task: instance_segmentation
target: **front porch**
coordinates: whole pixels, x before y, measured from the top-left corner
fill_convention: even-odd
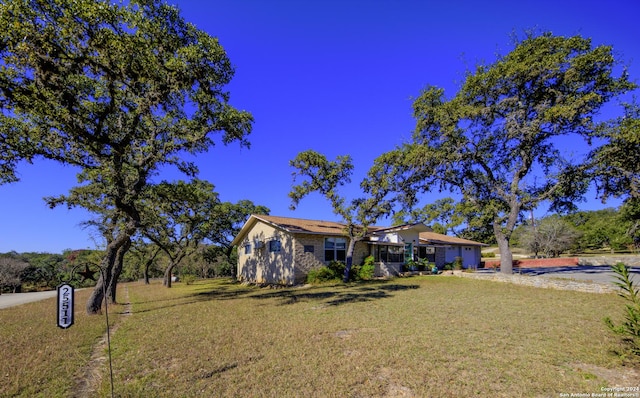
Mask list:
[[[382,277],[396,276],[406,272],[421,272],[427,274],[432,273],[434,267],[441,270],[445,264],[445,251],[433,245],[423,245],[412,242],[403,244],[391,244],[371,243],[370,248],[370,255],[374,257],[375,268],[374,275]]]

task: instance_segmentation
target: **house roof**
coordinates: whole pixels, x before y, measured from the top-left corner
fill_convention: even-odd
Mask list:
[[[406,224],[389,227],[379,228],[371,232],[374,235],[389,233],[407,230],[411,230],[425,232],[429,232],[433,230],[422,223],[414,223],[412,224]]]
[[[250,217],[242,228],[240,233],[233,240],[232,245],[238,245],[252,226],[260,221],[282,230],[292,233],[321,234],[324,235],[344,235],[344,230],[347,224],[331,221],[314,220],[295,218],[266,215],[250,215]],[[369,227],[370,232],[380,229],[382,227]]]
[[[478,246],[488,246],[486,244],[474,241],[456,237],[441,234],[433,232],[421,232],[419,235],[420,241],[425,243],[432,244],[436,244],[449,245],[453,244],[457,245]]]
[[[289,232],[294,233],[330,234],[342,235],[346,224],[331,221],[313,220],[274,216],[266,215],[253,215],[258,219],[270,224],[275,225]]]
[[[319,234],[324,235],[334,235],[338,236],[343,235],[346,224],[332,221],[313,220],[296,218],[254,214],[250,216],[238,235],[233,240],[232,245],[236,245],[240,244],[246,235],[257,222],[262,222],[290,233]],[[377,232],[388,233],[414,228],[424,231],[419,233],[420,241],[424,243],[430,244],[451,245],[486,246],[485,244],[465,239],[440,234],[430,231],[429,227],[422,224],[408,224],[404,225],[391,227],[381,227],[375,226],[369,227],[369,233],[374,234]]]

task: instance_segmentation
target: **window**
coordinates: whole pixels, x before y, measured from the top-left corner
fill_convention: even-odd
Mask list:
[[[374,257],[375,261],[379,261],[385,263],[402,263],[404,259],[404,247],[400,246],[380,245],[376,245],[374,252]]]
[[[281,251],[281,242],[278,240],[272,240],[270,241],[269,242],[269,251],[277,253]]]
[[[244,253],[245,255],[249,255],[251,252],[251,244],[246,244],[244,247]]]
[[[346,261],[346,238],[340,238],[336,237],[334,238],[325,238],[324,248],[325,254],[325,261]]]
[[[407,263],[413,260],[414,259],[413,254],[414,250],[413,249],[413,244],[411,243],[405,243],[404,250],[404,262]]]
[[[403,260],[403,247],[397,246],[389,246],[388,255],[388,262],[393,263],[401,263]]]
[[[314,253],[314,246],[312,245],[304,245],[304,253]]]

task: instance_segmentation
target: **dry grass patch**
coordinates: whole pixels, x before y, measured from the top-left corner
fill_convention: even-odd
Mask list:
[[[105,332],[105,318],[101,316],[87,316],[83,305],[92,291],[88,290],[76,291],[75,322],[71,328],[64,330],[56,327],[56,302],[54,298],[10,308],[0,309],[0,351],[2,356],[0,362],[0,397],[45,397],[68,396],[78,378],[83,377],[85,364],[89,361],[93,345]],[[110,312],[115,313],[111,320],[117,320],[118,306],[110,307]]]
[[[111,337],[116,397],[284,396],[415,397],[440,396],[547,397],[567,393],[598,393],[601,387],[640,385],[638,362],[626,362],[613,352],[621,347],[616,336],[612,335],[601,320],[606,314],[620,320],[624,301],[612,293],[604,295],[542,289],[469,279],[441,277],[419,277],[345,286],[341,284],[299,288],[272,289],[243,286],[227,280],[200,281],[191,286],[179,284],[168,290],[159,285],[127,284],[133,312]],[[51,300],[0,310],[0,347],[4,356],[0,364],[0,396],[72,396],[76,377],[81,377],[90,360],[91,350],[104,333],[104,317],[84,315],[84,303],[90,291],[77,292],[76,324],[66,331],[55,327],[55,300]],[[108,370],[105,363],[97,396],[110,396]],[[110,319],[118,322],[122,307],[110,310]]]
[[[129,289],[134,313],[112,339],[117,396],[343,396],[366,397],[417,396],[557,396],[561,393],[599,392],[601,387],[617,383],[603,372],[596,374],[588,369],[607,369],[633,377],[638,374],[612,352],[620,346],[601,320],[603,316],[620,314],[622,303],[617,296],[540,289],[474,280],[440,277],[418,277],[357,285],[330,285],[302,288],[273,289],[242,286],[223,280],[202,282],[169,290],[157,285],[131,285]],[[101,394],[108,395],[106,380]]]

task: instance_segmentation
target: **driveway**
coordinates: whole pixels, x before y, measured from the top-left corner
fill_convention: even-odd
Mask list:
[[[0,295],[0,309],[19,305],[31,302],[38,301],[57,296],[57,289],[52,291],[37,292],[25,293],[7,293]]]
[[[617,279],[609,266],[563,266],[561,267],[542,267],[522,268],[520,269],[514,268],[514,273],[519,273],[526,275],[550,278],[564,278],[606,284],[610,284]],[[635,283],[640,285],[640,267],[632,267],[630,270],[631,278]],[[488,270],[484,272],[495,272]]]

